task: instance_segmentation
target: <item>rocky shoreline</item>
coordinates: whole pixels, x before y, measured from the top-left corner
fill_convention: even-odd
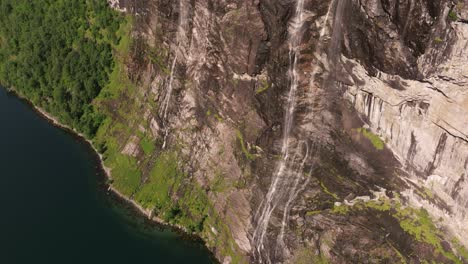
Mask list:
[[[98,176],[103,176],[99,183],[99,184],[103,191],[112,196],[110,199],[115,202],[131,210],[135,216],[141,217],[145,219],[145,223],[154,227],[161,228],[167,228],[181,236],[182,239],[199,242],[206,246],[205,242],[201,237],[194,233],[190,233],[183,227],[179,225],[173,225],[166,222],[157,216],[153,215],[151,211],[145,209],[135,201],[122,193],[107,182],[112,179],[111,168],[108,168],[104,163],[102,154],[99,153],[91,141],[82,134],[73,128],[60,122],[59,120],[41,108],[35,105],[27,98],[18,93],[16,90],[9,88],[4,88],[8,93],[17,97],[28,105],[40,116],[49,122],[50,124],[67,132],[83,143],[85,143],[90,150],[90,154],[93,155],[99,171]],[[215,261],[220,262],[216,258],[212,251],[208,249],[211,254],[211,258]]]

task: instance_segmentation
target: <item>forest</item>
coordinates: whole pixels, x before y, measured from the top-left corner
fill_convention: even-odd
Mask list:
[[[109,8],[105,0],[44,0],[40,1],[20,0],[1,0],[0,5],[0,84],[14,90],[34,103],[55,116],[62,122],[73,127],[89,137],[93,136],[102,121],[104,116],[96,110],[92,100],[100,93],[101,88],[109,82],[109,77],[114,61],[112,49],[119,41],[116,33],[123,19],[119,13]]]

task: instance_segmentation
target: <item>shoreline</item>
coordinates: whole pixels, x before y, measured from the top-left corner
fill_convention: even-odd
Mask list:
[[[135,201],[123,194],[105,180],[112,180],[111,168],[105,166],[102,154],[97,151],[90,139],[86,138],[86,136],[75,129],[58,121],[58,119],[41,108],[35,105],[27,98],[23,96],[13,89],[3,87],[7,93],[12,95],[29,105],[33,111],[46,120],[50,124],[70,134],[88,146],[91,153],[94,157],[100,176],[103,176],[103,181],[98,183],[103,189],[103,191],[114,196],[113,198],[121,199],[117,201],[129,206],[136,214],[144,218],[145,220],[154,224],[161,228],[168,228],[180,235],[182,239],[192,240],[193,241],[202,243],[209,253],[211,258],[219,263],[219,261],[211,250],[206,245],[205,241],[197,234],[187,232],[185,228],[181,226],[168,223],[156,216],[152,215],[152,212],[145,209]]]

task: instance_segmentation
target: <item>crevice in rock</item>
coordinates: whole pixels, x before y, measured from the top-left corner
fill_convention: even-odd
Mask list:
[[[432,123],[433,124],[445,131],[445,132],[453,137],[457,138],[465,142],[466,143],[468,143],[468,140],[462,137],[456,135],[452,133],[442,126],[433,121],[431,121]],[[459,134],[463,134],[462,132],[452,127],[455,130],[459,132],[461,133]]]
[[[437,92],[441,94],[451,102],[452,102],[452,99],[448,96],[441,90],[434,86],[429,86],[431,87],[426,87]]]

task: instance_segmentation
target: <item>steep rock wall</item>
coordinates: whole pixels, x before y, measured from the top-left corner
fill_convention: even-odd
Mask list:
[[[266,81],[257,65],[259,47],[265,38],[264,25],[255,1],[181,1],[123,1],[111,3],[117,8],[134,16],[134,23],[132,53],[127,62],[128,74],[137,87],[133,94],[119,95],[120,101],[133,105],[137,114],[119,122],[126,126],[137,127],[140,132],[149,136],[156,149],[147,158],[133,136],[126,140],[119,139],[123,155],[129,153],[130,145],[137,149],[132,152],[139,163],[146,164],[139,187],[130,195],[138,200],[140,190],[151,183],[151,167],[157,166],[157,157],[166,153],[177,153],[178,166],[187,176],[181,186],[199,186],[208,199],[208,211],[202,223],[203,231],[199,233],[219,259],[228,262],[247,262],[246,257],[252,249],[248,235],[251,215],[250,193],[247,189],[247,182],[251,176],[249,164],[259,150],[253,143],[265,125],[265,121],[256,111],[255,91]],[[192,190],[182,190],[171,194],[173,201],[182,200],[184,196],[192,194]],[[148,207],[148,213],[165,214]],[[141,99],[135,100],[137,94],[142,94]]]
[[[446,20],[453,6],[447,1],[359,1],[349,0],[313,1],[272,0],[254,1],[188,1],[136,1],[113,1],[113,6],[134,16],[133,42],[130,55],[125,60],[125,73],[133,83],[106,104],[113,121],[110,126],[125,130],[104,132],[107,136],[116,138],[119,153],[134,158],[142,177],[128,195],[144,205],[150,216],[162,217],[179,209],[196,222],[195,230],[223,263],[259,262],[263,263],[316,262],[326,259],[332,263],[380,263],[397,259],[419,264],[420,259],[433,260],[443,263],[457,263],[461,254],[449,238],[445,238],[421,212],[401,205],[406,200],[397,198],[401,192],[415,205],[422,204],[437,216],[447,217],[447,223],[454,228],[466,223],[466,135],[466,73],[462,68],[466,55],[465,24]],[[154,178],[152,172],[167,156],[175,155],[177,168],[184,173],[178,180]],[[157,208],[141,194],[151,186],[150,196],[159,194],[155,185],[168,186],[169,205],[181,208]],[[424,223],[431,223],[423,235],[437,239],[426,241],[415,235],[414,226],[404,226],[402,222],[420,214]],[[388,144],[369,141],[360,132],[365,123]],[[174,223],[190,229],[194,226],[184,220]],[[143,140],[150,141],[153,148],[143,147]],[[434,190],[423,198],[424,187]],[[266,200],[275,202],[264,211]],[[291,41],[292,37],[301,35],[300,41]],[[292,120],[290,132],[283,131]],[[290,155],[284,155],[285,144]],[[203,201],[205,208],[194,201]]]
[[[439,15],[429,23],[435,26],[429,31],[425,46],[417,60],[417,67],[412,66],[418,80],[407,79],[404,75],[396,75],[384,68],[379,69],[375,67],[371,73],[355,61],[343,58],[348,73],[352,75],[353,83],[348,86],[345,96],[363,116],[374,132],[382,137],[398,158],[405,169],[411,173],[410,181],[427,188],[441,199],[443,203],[436,204],[424,201],[424,197],[418,197],[412,190],[405,192],[417,204],[423,204],[437,218],[442,217],[446,218],[446,224],[466,244],[468,220],[467,216],[468,188],[466,181],[468,167],[468,73],[466,69],[468,25],[462,22],[452,21],[448,16],[449,12],[465,12],[461,5],[451,11],[448,5],[443,5]],[[405,35],[412,30],[400,32],[386,28],[393,33],[395,45],[401,50],[411,48],[405,45]],[[366,6],[367,13],[385,15],[384,6],[375,6],[374,11]],[[418,5],[426,17],[432,16],[428,10]],[[411,13],[415,18],[408,17],[408,24],[412,25],[418,14]],[[446,36],[442,40],[439,36]]]

